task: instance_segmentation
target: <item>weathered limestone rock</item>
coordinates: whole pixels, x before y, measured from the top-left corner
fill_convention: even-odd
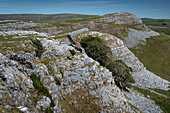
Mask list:
[[[70,33],[68,34],[71,36],[75,36],[84,32],[89,31],[89,29],[87,28],[82,28],[84,29],[77,30]]]
[[[128,36],[129,37],[125,38],[125,45],[128,47],[134,47],[138,44],[142,42],[140,41],[144,41],[145,43],[146,39],[146,38],[150,38],[152,36],[156,36],[160,35],[160,34],[156,32],[151,30],[149,31],[140,31],[133,29],[129,28],[130,32],[129,31]]]
[[[118,13],[109,15],[104,15],[104,17],[100,18],[99,21],[102,22],[100,21],[105,22],[112,22],[116,24],[129,24],[130,25],[142,23],[142,20],[140,19],[135,15],[125,12],[120,12],[122,13]]]
[[[14,60],[20,63],[21,64],[22,64],[29,68],[34,70],[35,68],[36,70],[36,67],[33,63],[28,60],[33,59],[35,59],[35,55],[30,53],[27,53],[22,55],[20,54],[11,54],[10,57],[11,60]]]
[[[56,57],[57,58],[61,57],[54,52],[52,51],[46,51],[41,54],[41,58],[46,57],[46,58],[50,57],[54,57],[55,58]]]
[[[161,107],[155,106],[155,102],[153,100],[149,99],[138,93],[131,91],[129,92],[124,92],[124,94],[128,97],[128,101],[133,105],[135,106],[140,110],[145,113],[150,113],[151,112],[156,113],[160,113],[163,111],[159,108]]]

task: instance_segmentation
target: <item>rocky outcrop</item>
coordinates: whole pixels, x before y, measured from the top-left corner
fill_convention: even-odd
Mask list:
[[[34,70],[37,69],[35,65],[31,62],[28,60],[33,59],[35,59],[35,54],[31,53],[28,53],[24,54],[11,54],[10,57],[11,60],[14,60],[20,63],[21,64],[25,65],[26,67]]]
[[[39,26],[35,23],[29,22],[24,22],[10,21],[0,21],[1,23],[0,30],[11,30],[24,29],[33,28]],[[8,22],[10,23],[7,23]]]
[[[140,19],[135,15],[125,12],[120,12],[122,13],[117,13],[113,14],[103,15],[105,16],[101,18],[100,17],[99,22],[112,22],[116,24],[125,24],[132,25],[142,23],[142,20]]]
[[[151,72],[149,72],[133,53],[124,45],[123,41],[114,36],[109,34],[97,32],[91,31],[88,33],[82,33],[80,37],[79,38],[85,37],[89,35],[95,36],[99,37],[103,39],[107,42],[107,45],[111,48],[113,56],[114,56],[113,60],[121,60],[125,62],[129,67],[132,67],[133,71],[132,75],[136,82],[135,85],[146,88],[154,88],[166,90],[169,90],[169,81],[163,79],[157,76]]]
[[[11,35],[17,35],[21,36],[26,35],[36,35],[44,37],[47,37],[48,34],[46,33],[41,33],[34,31],[18,30],[12,30],[10,31],[5,31],[7,32],[1,31],[0,30],[0,35],[6,36]]]
[[[29,76],[34,70],[23,66],[18,63],[29,60],[30,61],[34,60],[34,63],[32,62],[36,67],[37,75],[41,75],[41,80],[45,87],[47,87],[51,95],[54,100],[55,105],[52,109],[56,112],[64,112],[68,108],[65,108],[61,102],[66,101],[70,105],[69,103],[72,103],[74,109],[81,111],[85,106],[94,105],[99,106],[97,110],[103,112],[124,112],[122,111],[128,112],[132,112],[134,111],[128,103],[126,99],[121,91],[115,84],[111,72],[107,69],[99,65],[99,63],[88,57],[85,53],[81,53],[70,46],[70,42],[69,44],[67,39],[65,43],[62,43],[58,40],[53,40],[53,41],[46,39],[42,39],[42,43],[46,48],[55,50],[61,57],[52,57],[52,55],[56,56],[56,52],[45,52],[43,56],[47,58],[52,58],[56,60],[50,60],[49,65],[51,64],[54,71],[55,76],[51,76],[48,72],[48,67],[41,62],[42,59],[36,58],[30,53],[22,54],[16,54],[10,56],[11,60],[8,59],[1,54],[2,58],[0,65],[1,78],[0,85],[1,93],[0,98],[4,104],[4,106],[8,105],[12,106],[16,106],[20,109],[24,111],[25,110],[33,112],[37,112],[40,110],[47,110],[50,106],[51,100],[47,97],[43,95],[37,93],[37,92],[34,88],[33,83]],[[69,49],[73,49],[76,51],[77,55],[72,56],[72,60],[69,60],[65,57],[70,55]],[[55,81],[55,77],[59,79],[62,85],[57,85]],[[79,97],[70,100],[69,98],[74,96]],[[90,102],[90,103],[86,105],[84,99]],[[38,100],[35,104],[34,96]],[[75,93],[77,92],[85,92],[83,93]],[[6,99],[10,99],[9,101],[5,101]],[[23,107],[27,106],[28,108]],[[114,102],[114,106],[112,105]],[[12,95],[12,97],[9,96]]]
[[[87,28],[82,28],[84,29],[77,30],[70,33],[67,33],[71,36],[75,36],[79,34],[90,30]]]
[[[126,46],[131,48],[137,46],[137,44],[142,43],[140,42],[144,42],[141,44],[145,44],[146,40],[146,38],[150,38],[152,36],[156,36],[160,35],[160,34],[156,32],[151,30],[147,31],[139,31],[134,29],[130,29],[129,27],[130,32],[129,30],[128,37],[125,38],[125,44]]]
[[[60,93],[55,90],[59,89],[54,87],[59,87],[54,84],[50,84],[49,86],[51,90],[49,90],[53,92],[54,97],[60,97],[64,100],[67,100],[68,96],[75,96],[71,94],[73,93],[71,92],[82,91],[83,88],[83,90],[88,92],[88,95],[94,96],[96,99],[96,101],[90,100],[88,101],[92,101],[98,105],[102,105],[100,109],[104,112],[111,110],[111,111],[114,110],[118,112],[125,111],[134,111],[127,105],[126,101],[118,87],[116,87],[115,83],[110,71],[105,68],[99,65],[99,63],[90,58],[85,54],[83,54],[75,50],[78,54],[79,55],[74,55],[74,57],[72,57],[72,60],[66,60],[66,59],[62,57],[56,60],[57,70],[62,67],[62,74],[56,75],[62,80],[66,79],[64,80],[66,81],[61,84],[65,85],[60,87],[61,88],[66,87],[65,91],[61,89],[61,93]],[[50,40],[46,40],[44,44],[48,48],[50,44],[52,47],[56,46],[56,42],[55,41],[51,42]],[[69,54],[66,49],[64,50],[60,53],[60,48],[55,47],[55,49],[59,54],[66,53],[63,55],[68,56]],[[64,44],[60,44],[61,48],[63,46],[70,48],[69,43],[68,45],[63,43]],[[83,94],[79,93],[80,97],[87,98],[87,96]],[[81,110],[81,106],[79,104],[75,104],[75,106],[79,106]],[[119,105],[120,109],[116,109],[116,105],[118,107]],[[114,102],[114,107],[110,105]],[[107,107],[106,108],[105,110],[102,106],[103,106]]]
[[[32,82],[29,77],[29,71],[30,70],[24,69],[28,71],[28,73],[25,72],[27,71],[21,71],[20,65],[15,61],[9,60],[7,59],[3,60],[5,59],[1,60],[0,61],[0,70],[1,76],[0,89],[1,91],[0,96],[1,104],[2,102],[4,106],[8,105],[13,106],[32,106],[33,102],[34,101],[30,99],[28,102],[28,98],[32,95],[35,95],[30,93],[29,89],[32,89],[33,87]],[[2,79],[2,75],[4,78],[6,79]]]
[[[54,52],[52,51],[46,51],[41,54],[41,58],[46,57],[46,58],[51,57],[55,58],[59,58],[61,57]]]

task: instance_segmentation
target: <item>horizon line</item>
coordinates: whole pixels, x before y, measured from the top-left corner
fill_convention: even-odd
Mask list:
[[[83,15],[96,16],[101,16],[109,14],[113,14],[112,13],[108,13],[99,15],[91,14],[87,14],[73,13],[50,13],[52,14],[48,13],[7,13],[1,14],[0,12],[0,15],[57,15],[68,14],[79,15]],[[154,17],[156,18],[152,17],[139,17],[138,15],[138,18],[142,18],[155,19],[170,19],[170,18],[160,18]],[[118,13],[120,12],[115,12]],[[133,14],[132,12],[131,14]],[[128,13],[129,13],[129,12],[128,11]],[[135,14],[134,13],[134,15],[135,15]]]

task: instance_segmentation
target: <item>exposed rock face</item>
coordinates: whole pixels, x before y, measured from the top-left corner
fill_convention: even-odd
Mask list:
[[[57,58],[61,57],[54,52],[52,51],[46,51],[41,54],[41,58],[46,57],[46,58],[50,57],[54,57],[55,58],[56,57]]]
[[[10,55],[10,59],[15,60],[21,62],[19,61],[24,61],[32,59],[35,59],[36,58],[34,53],[27,53],[23,54],[12,54]]]
[[[25,72],[30,70],[24,69],[27,71],[23,71],[19,70],[21,69],[19,65],[16,61],[13,61],[5,59],[6,60],[2,59],[4,60],[0,60],[0,71],[1,75],[0,90],[1,88],[0,98],[1,102],[5,105],[18,106],[32,106],[33,102],[34,101],[30,99],[29,101],[27,100],[31,95],[29,91],[30,88],[33,88],[32,82],[29,77],[28,75],[29,74]],[[2,77],[2,75],[5,78],[4,80]],[[8,100],[8,101],[6,100],[7,98]]]
[[[142,40],[143,44],[146,44],[143,42],[146,42],[146,38],[150,38],[152,36],[156,36],[160,35],[160,34],[156,32],[151,30],[149,31],[139,31],[134,29],[130,29],[129,27],[130,33],[129,31],[128,36],[129,37],[125,38],[125,42],[126,46],[132,48],[130,47],[134,47],[138,44],[141,43]]]
[[[55,62],[59,66],[56,68],[62,68],[63,74],[61,79],[66,79],[65,83],[64,83],[67,88],[67,89],[62,91],[62,93],[58,94],[58,93],[54,87],[56,87],[55,84],[50,84],[51,89],[53,93],[54,97],[58,97],[58,96],[63,98],[63,97],[59,95],[63,95],[65,100],[67,99],[67,95],[71,96],[71,92],[74,91],[83,89],[86,91],[88,87],[88,93],[96,98],[98,98],[95,103],[107,107],[107,109],[102,108],[103,112],[105,112],[112,109],[118,112],[119,111],[132,111],[132,109],[126,104],[126,100],[121,93],[121,92],[115,85],[111,72],[105,68],[99,65],[99,63],[90,58],[85,54],[80,54],[73,57],[72,56],[72,60],[66,60],[66,59],[62,57]],[[45,40],[47,41],[43,44],[48,48],[50,44],[52,47],[56,46],[56,42],[54,41],[52,42],[49,40]],[[67,56],[70,54],[66,52],[69,50],[64,49],[61,53],[60,48],[55,47],[55,51],[56,50],[58,54],[63,54],[63,51],[65,54],[63,55]],[[69,49],[69,45],[67,45],[63,43],[64,44],[60,44],[61,47],[64,46],[65,48],[68,47]],[[116,106],[123,106],[119,109],[115,109]],[[109,84],[108,85],[104,85],[104,81]],[[109,106],[113,103],[114,103],[114,107]],[[69,84],[73,84],[76,83],[76,84],[72,86]],[[59,78],[62,75],[58,75]],[[86,95],[82,95],[85,97],[86,99]],[[100,100],[99,97],[103,97]],[[91,65],[90,67],[87,65]],[[51,43],[48,43],[46,42],[50,42]],[[79,53],[81,52],[76,51]],[[77,105],[78,104],[74,105],[77,106]],[[63,87],[62,85],[61,88]]]
[[[88,28],[84,28],[70,33],[68,34],[71,36],[75,36],[79,34],[90,30]]]
[[[116,24],[126,24],[130,25],[142,23],[142,20],[140,19],[135,15],[133,15],[129,13],[125,12],[123,12],[114,14],[109,15],[111,14],[107,15],[103,15],[105,16],[102,18],[101,17],[99,21],[102,22],[100,21],[105,22],[112,22]]]
[[[55,105],[56,112],[66,111],[61,109],[60,105],[57,101],[61,101],[60,98],[67,100],[68,96],[72,96],[72,92],[84,90],[87,94],[92,96],[96,98],[96,101],[92,100],[89,100],[101,106],[99,110],[104,111],[102,112],[110,111],[123,112],[121,111],[129,112],[133,111],[126,101],[126,100],[119,88],[115,84],[111,72],[105,68],[99,65],[99,63],[90,58],[85,54],[80,54],[73,57],[71,61],[64,57],[56,58],[56,62],[53,62],[55,68],[56,66],[55,72],[57,73],[61,71],[60,69],[62,68],[63,75],[57,74],[56,76],[62,80],[61,86],[56,85],[54,80],[54,76],[47,75],[44,73],[48,73],[46,66],[41,64],[36,64],[37,70],[42,75],[41,78],[44,84],[48,88],[51,93],[52,97],[55,98],[55,102],[56,106]],[[51,102],[48,98],[43,96],[38,100],[35,108],[32,106],[33,102],[30,98],[29,100],[27,95],[29,95],[31,99],[33,95],[29,93],[30,89],[33,88],[32,81],[27,74],[22,72],[18,69],[16,65],[20,65],[17,62],[9,60],[6,61],[9,63],[1,63],[0,68],[2,73],[6,79],[6,83],[2,81],[1,84],[5,84],[6,88],[4,87],[6,90],[2,95],[7,93],[9,96],[1,97],[2,100],[8,97],[13,94],[14,93],[18,95],[14,96],[12,100],[13,104],[9,105],[24,106],[28,106],[32,108],[30,109],[35,111],[40,110],[42,105],[44,110],[48,109]],[[55,47],[56,45],[57,40],[52,42],[46,39],[43,44],[47,47],[51,46]],[[59,54],[63,54],[67,56],[69,54],[67,49],[63,49],[56,47],[55,49]],[[26,55],[16,55],[17,60],[16,61],[21,62],[17,59],[28,59],[31,57],[23,57]],[[65,47],[70,48],[69,44],[63,44],[65,43],[59,45]],[[74,105],[81,111],[81,107],[78,103]],[[90,98],[86,95],[82,94],[83,98]],[[12,88],[14,92],[10,92],[11,88]],[[113,102],[115,106],[111,106]],[[76,100],[73,101],[77,103]],[[9,103],[4,102],[7,104]]]
[[[17,22],[13,21],[13,23],[6,23],[8,21],[4,21],[5,23],[5,24],[1,24],[0,29],[1,30],[13,30],[20,29],[24,28],[22,29],[30,28],[37,27],[37,24],[29,22],[30,23],[26,22]],[[0,21],[0,22],[4,22],[2,21]]]
[[[97,36],[107,41],[108,46],[110,47],[114,56],[113,60],[121,60],[125,62],[128,66],[133,68],[133,72],[132,74],[136,82],[135,85],[146,88],[154,88],[166,90],[169,90],[169,83],[168,81],[161,78],[157,76],[151,72],[149,72],[133,53],[124,45],[123,41],[119,39],[112,35],[104,33],[96,32],[90,31],[92,32],[86,33],[82,33],[80,37],[84,37],[89,35],[96,36]]]
[[[25,65],[26,67],[34,70],[37,69],[35,65],[31,62],[28,60],[33,59],[35,59],[35,54],[29,53],[27,53],[22,55],[18,54],[14,55],[12,54],[10,55],[10,59],[13,60],[14,60],[20,63],[21,64]]]
[[[125,94],[128,98],[129,103],[130,103],[135,106],[143,112],[146,113],[150,113],[151,112],[156,113],[160,113],[163,111],[157,106],[155,106],[155,102],[153,100],[149,99],[138,93],[131,91],[129,92],[125,92]]]
[[[155,88],[165,90],[169,90],[169,82],[161,78],[149,71],[144,68],[144,69],[139,72],[134,73],[132,74],[134,78],[136,81],[135,85],[138,86],[145,88]]]
[[[46,33],[40,33],[35,31],[31,31],[19,30],[13,30],[11,31],[5,31],[7,32],[0,31],[0,35],[6,36],[7,35],[21,35],[19,36],[26,35],[34,35],[34,34],[39,36],[43,36],[47,37],[48,34]]]

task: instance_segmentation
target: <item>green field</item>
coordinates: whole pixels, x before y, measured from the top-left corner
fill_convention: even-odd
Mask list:
[[[143,23],[145,24],[151,29],[160,33],[164,33],[170,35],[170,19],[154,19],[146,18],[142,18]]]
[[[138,58],[144,65],[147,69],[165,79],[169,81],[170,81],[170,68],[170,38],[166,35],[162,34],[159,36],[155,36],[147,39],[146,44],[146,45],[139,44],[138,47],[139,48],[130,48],[130,49]]]
[[[75,14],[0,14],[0,21],[5,20],[24,20],[36,22],[60,22],[73,20],[78,19],[82,19],[92,17],[95,15],[91,15]]]

